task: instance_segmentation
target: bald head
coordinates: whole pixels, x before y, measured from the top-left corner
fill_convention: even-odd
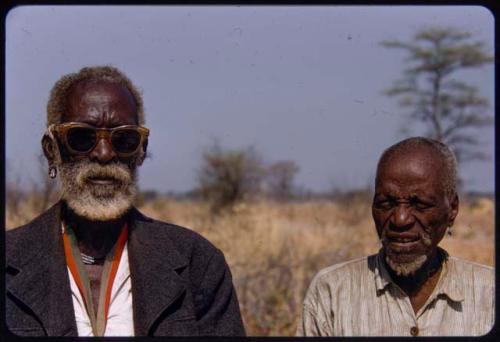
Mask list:
[[[456,194],[457,178],[457,161],[452,151],[444,144],[436,140],[422,137],[413,137],[401,141],[387,148],[382,154],[379,160],[377,168],[377,180],[382,167],[389,166],[397,161],[410,161],[415,162],[416,158],[422,163],[429,165],[439,165],[434,169],[443,187],[444,193],[448,196],[452,196]]]

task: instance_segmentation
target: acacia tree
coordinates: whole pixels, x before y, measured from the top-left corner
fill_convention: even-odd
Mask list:
[[[405,61],[408,66],[403,72],[403,77],[395,82],[392,87],[386,90],[386,95],[399,97],[401,106],[410,109],[409,116],[410,120],[424,123],[427,128],[426,136],[442,141],[451,147],[455,153],[458,161],[462,161],[479,158],[486,158],[484,154],[478,151],[477,147],[480,143],[477,132],[478,128],[489,125],[493,122],[492,116],[487,113],[489,105],[487,99],[479,95],[477,88],[463,81],[457,79],[457,72],[467,69],[480,67],[493,61],[493,57],[487,53],[484,42],[478,41],[473,41],[471,34],[454,28],[430,27],[418,31],[410,42],[397,41],[385,41],[381,43],[384,47],[402,49],[408,54]]]

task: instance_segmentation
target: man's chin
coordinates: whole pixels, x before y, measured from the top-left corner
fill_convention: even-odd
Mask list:
[[[76,196],[63,196],[63,198],[69,207],[78,215],[92,221],[108,221],[117,219],[123,216],[132,207],[135,194],[135,190],[134,192],[126,195],[122,194],[110,197],[95,197],[91,194]]]
[[[400,254],[394,254],[386,250],[385,253],[385,260],[388,266],[399,276],[403,276],[405,277],[413,275],[424,265],[428,258],[425,254],[412,255],[408,254],[404,255]]]

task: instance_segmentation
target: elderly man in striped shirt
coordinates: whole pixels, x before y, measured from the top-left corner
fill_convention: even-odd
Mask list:
[[[438,245],[458,214],[459,200],[456,190],[456,159],[446,145],[431,139],[417,137],[404,140],[388,148],[382,155],[378,163],[372,207],[372,214],[382,246],[378,254],[332,266],[320,271],[312,281],[303,304],[302,317],[296,335],[303,336],[468,336],[488,334],[494,322],[494,273],[492,268],[451,257]]]

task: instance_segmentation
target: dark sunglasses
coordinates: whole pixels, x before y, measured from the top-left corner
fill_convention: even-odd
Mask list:
[[[98,128],[84,123],[74,122],[68,122],[56,125],[50,125],[48,129],[49,133],[56,132],[70,153],[83,155],[91,152],[95,147],[100,139],[104,138],[110,144],[117,155],[121,157],[128,157],[138,152],[139,149],[147,138],[149,134],[149,129],[141,126],[130,125],[126,125],[113,128]]]

